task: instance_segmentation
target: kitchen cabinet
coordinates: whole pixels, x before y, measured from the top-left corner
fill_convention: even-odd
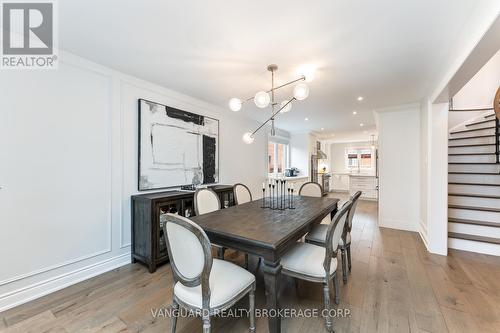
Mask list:
[[[331,185],[330,189],[334,191],[348,191],[349,189],[349,175],[347,174],[332,174],[331,181]]]
[[[350,175],[349,184],[349,191],[350,195],[351,195],[358,191],[362,192],[361,198],[377,200],[378,198],[377,182],[377,178],[373,176],[366,176]]]

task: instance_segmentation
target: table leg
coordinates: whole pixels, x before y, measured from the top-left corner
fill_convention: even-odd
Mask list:
[[[281,269],[282,267],[279,261],[275,262],[270,262],[264,259],[264,269],[263,267],[265,286],[265,291],[268,311],[274,310],[273,312],[277,314],[279,309],[280,309],[278,300],[279,286],[279,282],[281,274]],[[268,320],[269,333],[277,333],[281,332],[281,319],[278,315],[274,317],[269,317]]]

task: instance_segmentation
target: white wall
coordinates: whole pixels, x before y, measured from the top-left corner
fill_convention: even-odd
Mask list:
[[[290,166],[298,168],[300,171],[300,176],[309,176],[309,165],[310,161],[309,154],[309,134],[291,134],[290,139]]]
[[[346,167],[346,157],[345,153],[347,148],[367,148],[371,149],[372,143],[371,141],[364,141],[362,142],[356,142],[334,143],[330,144],[330,150],[328,153],[331,157],[330,156],[331,164],[331,172],[338,173],[348,173],[349,171]],[[375,173],[374,167],[373,169],[362,169],[363,172]],[[375,161],[373,158],[373,168],[375,165]]]
[[[428,115],[428,143],[427,148],[428,154],[427,204],[427,247],[430,252],[447,256],[448,208],[448,113],[449,103],[443,103],[439,104],[433,104]]]
[[[378,110],[374,111],[377,118],[379,136],[378,140],[379,148],[379,226],[412,231],[418,231],[420,216],[420,110],[418,104],[413,104]]]
[[[458,109],[469,108],[473,108],[492,107],[495,94],[500,85],[500,50],[472,77],[472,78],[453,98],[453,107]],[[467,119],[473,116],[466,114]],[[450,117],[455,116],[450,113]]]
[[[130,195],[137,193],[137,98],[145,98],[189,111],[211,116],[220,120],[220,171],[221,183],[243,182],[249,185],[254,195],[258,198],[265,173],[265,130],[258,135],[253,145],[245,145],[241,139],[242,133],[256,127],[258,123],[235,116],[230,112],[198,100],[112,70],[61,51],[59,69],[54,71],[3,71],[0,77],[0,184],[0,252],[5,262],[0,271],[0,311],[112,269],[130,262]]]

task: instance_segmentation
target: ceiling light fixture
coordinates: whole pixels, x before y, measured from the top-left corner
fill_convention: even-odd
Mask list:
[[[357,99],[359,101],[363,101],[364,98],[362,96],[358,96]]]
[[[308,121],[309,119],[307,117],[303,120]]]
[[[357,115],[357,111],[353,111],[352,113],[353,115]]]
[[[309,88],[305,83],[301,83],[295,86],[293,90],[293,97],[280,103],[275,102],[275,91],[279,89],[300,81],[310,82],[313,78],[313,71],[309,69],[308,73],[302,74],[299,78],[275,87],[274,82],[274,74],[278,67],[277,65],[272,64],[267,67],[267,70],[271,72],[271,89],[267,91],[260,91],[255,94],[255,96],[242,100],[238,98],[231,98],[228,103],[230,110],[236,112],[240,110],[243,103],[253,100],[256,106],[260,108],[265,108],[271,105],[272,112],[270,117],[265,122],[252,132],[246,132],[243,136],[243,141],[248,144],[253,143],[255,134],[265,125],[269,122],[271,122],[271,136],[275,136],[275,118],[278,113],[286,113],[290,111],[292,107],[292,101],[297,100],[303,100],[307,98],[309,94]],[[305,119],[307,122],[308,118]]]
[[[365,125],[362,123],[361,122],[359,126],[362,127]]]

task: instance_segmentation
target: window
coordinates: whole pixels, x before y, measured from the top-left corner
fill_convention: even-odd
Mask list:
[[[349,169],[368,169],[373,168],[372,149],[370,148],[346,148],[346,167]]]
[[[268,170],[269,176],[276,175],[284,173],[284,171],[288,166],[288,154],[289,148],[287,144],[269,141],[268,144]]]

